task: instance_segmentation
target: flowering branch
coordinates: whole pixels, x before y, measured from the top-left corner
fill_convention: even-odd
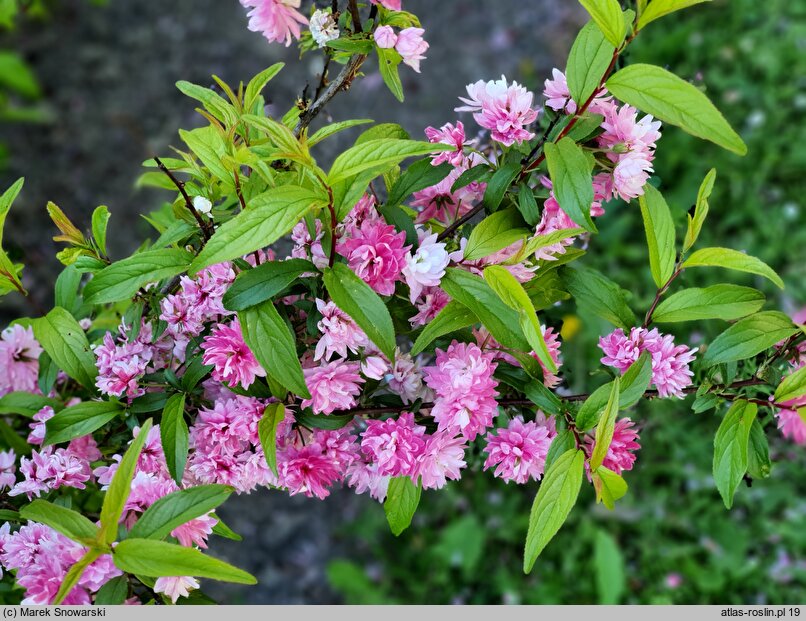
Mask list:
[[[195,218],[201,231],[205,241],[209,240],[211,236],[208,225],[204,221],[194,206],[192,201],[185,188],[184,182],[180,181],[164,164],[159,158],[155,156],[154,160],[161,171],[166,174],[178,189],[184,200],[187,208]]]

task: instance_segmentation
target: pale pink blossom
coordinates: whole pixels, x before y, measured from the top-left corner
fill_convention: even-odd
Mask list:
[[[467,213],[476,203],[482,199],[486,188],[486,183],[474,182],[452,192],[452,187],[464,170],[456,167],[450,174],[437,184],[414,193],[411,206],[420,212],[415,220],[419,224],[434,219],[443,224],[449,224]]]
[[[362,451],[367,459],[379,465],[379,474],[394,476],[411,476],[415,474],[418,461],[425,447],[425,426],[415,425],[413,413],[403,413],[396,419],[391,418],[384,420],[371,420],[367,422],[367,427],[363,434],[361,444]]]
[[[494,476],[501,478],[506,482],[513,481],[519,484],[525,484],[529,479],[540,480],[543,474],[547,454],[553,437],[548,427],[533,421],[524,422],[520,416],[512,419],[507,427],[498,429],[496,436],[491,432],[486,435],[487,444],[484,450],[488,456],[484,464],[484,470],[495,467]]]
[[[777,424],[778,428],[784,437],[791,440],[798,445],[806,445],[806,421],[800,411],[803,410],[806,414],[806,395],[781,404],[783,407],[776,412]]]
[[[543,93],[546,100],[546,105],[554,110],[559,111],[563,110],[568,114],[575,114],[578,105],[572,100],[564,73],[556,68],[552,70],[552,78],[545,80]]]
[[[0,491],[14,486],[16,479],[15,475],[16,467],[16,458],[14,450],[11,449],[7,451],[0,451]]]
[[[448,145],[455,148],[451,151],[444,151],[435,155],[432,160],[432,164],[436,166],[446,162],[450,163],[455,167],[466,168],[468,163],[468,159],[464,152],[464,148],[468,144],[466,137],[463,123],[458,120],[455,126],[451,123],[447,123],[438,129],[430,126],[425,129],[426,136],[431,143],[439,143]]]
[[[366,335],[351,318],[331,301],[327,302],[317,298],[316,305],[323,318],[316,324],[322,335],[315,348],[314,361],[323,358],[328,361],[335,354],[345,359],[350,351],[357,354],[358,349],[369,346],[369,341]]]
[[[312,37],[320,47],[325,47],[328,42],[339,38],[340,34],[337,21],[332,13],[328,11],[317,9],[311,17],[309,26]]]
[[[32,445],[37,446],[41,445],[44,441],[46,430],[46,421],[55,416],[55,412],[53,408],[49,406],[45,406],[45,407],[33,415],[32,419],[34,422],[28,425],[31,430],[27,438],[27,442]]]
[[[673,336],[660,334],[658,329],[632,328],[628,337],[621,328],[599,339],[599,346],[605,355],[600,361],[604,364],[617,368],[623,373],[637,360],[641,353],[647,351],[651,354],[652,374],[652,383],[657,389],[660,397],[674,396],[683,399],[685,388],[690,385],[693,374],[689,365],[695,359],[696,349],[690,349],[684,345],[675,345]]]
[[[413,327],[425,325],[431,321],[450,301],[450,297],[442,289],[436,288],[430,288],[423,291],[421,299],[413,303],[418,310],[418,314],[409,319]]]
[[[385,8],[394,11],[402,11],[402,0],[369,0],[373,4],[379,4]]]
[[[483,326],[477,329],[475,327],[472,331],[478,345],[484,350],[488,350],[494,355],[495,359],[504,361],[516,367],[522,367],[521,363],[513,356],[504,350],[498,341]],[[561,347],[560,335],[552,328],[541,324],[541,329],[550,357],[558,369],[562,366]],[[554,389],[560,382],[559,376],[548,368],[539,357],[536,352],[532,351],[528,354],[537,361],[543,371],[543,382],[546,387]]]
[[[467,447],[465,439],[450,432],[443,430],[426,437],[426,443],[416,469],[415,476],[419,476],[424,489],[440,489],[445,486],[448,480],[457,480],[461,478],[461,471],[467,465],[464,459]]]
[[[266,373],[244,341],[239,319],[235,318],[230,324],[219,324],[214,327],[211,334],[203,339],[201,347],[204,352],[202,361],[206,365],[213,365],[212,378],[218,381],[225,382],[231,386],[239,385],[246,389],[254,382],[256,377],[265,377]]]
[[[353,227],[345,238],[338,241],[337,252],[346,258],[351,269],[377,292],[382,295],[393,295],[396,281],[402,280],[402,271],[407,253],[410,247],[405,245],[406,232],[397,233],[394,226],[387,224],[381,220],[363,222],[360,227]]]
[[[292,230],[291,238],[295,245],[291,253],[291,257],[311,260],[317,268],[322,269],[328,266],[329,260],[325,254],[322,245],[322,240],[324,236],[324,232],[321,221],[317,219],[315,222],[315,235],[312,236],[305,221],[300,221]]]
[[[302,493],[309,497],[316,497],[322,500],[329,495],[329,487],[341,479],[343,475],[338,462],[324,452],[318,442],[299,447],[295,446],[288,447],[278,455],[278,465],[280,485],[286,488],[291,496]]]
[[[292,39],[299,39],[301,34],[300,25],[309,23],[307,19],[297,10],[300,6],[302,0],[239,0],[243,6],[251,9],[248,14],[249,20],[248,27],[250,31],[259,32],[270,42],[285,42],[286,47],[290,46]]]
[[[313,398],[302,401],[302,408],[311,406],[315,413],[329,414],[337,410],[348,410],[356,405],[355,397],[359,395],[361,390],[360,385],[366,381],[359,375],[360,367],[358,363],[335,360],[315,367],[307,368],[303,370],[307,387]]]
[[[369,379],[380,380],[390,371],[390,363],[381,355],[371,355],[361,360],[361,373]]]
[[[424,369],[425,380],[427,384],[436,394],[435,403],[431,413],[438,424],[438,428],[457,431],[470,441],[491,425],[498,408],[495,398],[498,394],[496,390],[497,382],[493,377],[496,365],[493,361],[493,354],[483,352],[477,345],[453,342],[445,352],[437,349],[435,365]]]
[[[404,63],[419,73],[420,71],[420,61],[425,59],[424,53],[428,50],[429,44],[423,39],[424,29],[415,27],[404,28],[399,34],[395,46],[396,51],[401,55]]]
[[[468,111],[474,113],[474,118],[479,125],[491,131],[492,139],[506,146],[510,146],[515,143],[519,144],[534,137],[534,133],[525,129],[537,119],[537,111],[532,108],[533,94],[516,82],[509,84],[503,75],[501,80],[488,82],[480,81],[467,86],[468,97],[459,99],[466,105],[456,108],[456,111]]]
[[[413,303],[418,299],[425,288],[438,287],[445,273],[445,269],[450,262],[450,256],[446,249],[446,244],[437,241],[437,234],[432,234],[425,237],[420,243],[415,253],[406,255],[405,262],[402,272],[406,282],[410,289],[410,301]]]
[[[199,581],[190,576],[180,576],[176,577],[161,577],[156,579],[153,590],[157,593],[162,593],[169,597],[174,605],[180,597],[189,597],[190,591],[198,589],[200,586]]]
[[[602,465],[617,474],[631,470],[636,459],[634,452],[641,448],[638,442],[639,436],[635,428],[635,423],[629,418],[624,417],[616,421],[612,439]],[[585,440],[585,450],[588,456],[591,456],[596,444],[595,437],[589,434]]]
[[[370,497],[380,502],[385,500],[391,476],[387,475],[383,475],[379,473],[380,467],[378,463],[370,463],[360,459],[355,461],[348,467],[347,474],[347,482],[348,486],[353,488],[357,494],[361,494],[369,492]]]
[[[399,395],[404,404],[408,404],[423,396],[423,390],[424,390],[422,373],[410,354],[404,353],[397,350],[394,361],[387,377],[387,384],[390,390]]]
[[[0,333],[0,396],[16,391],[33,392],[38,392],[37,384],[39,367],[39,357],[43,350],[34,336],[33,329],[16,324],[7,328]]]
[[[153,348],[138,340],[117,345],[111,333],[107,332],[104,336],[103,343],[94,349],[98,371],[96,385],[102,393],[112,396],[120,396],[125,395],[130,399],[145,393],[138,383],[145,373],[153,357]]]
[[[374,33],[374,39],[378,47],[382,49],[390,49],[396,46],[398,38],[392,27],[387,25],[388,26],[381,26],[376,29]]]

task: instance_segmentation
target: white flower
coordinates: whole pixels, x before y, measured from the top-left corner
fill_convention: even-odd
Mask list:
[[[194,578],[189,576],[179,576],[177,577],[160,577],[155,581],[154,591],[158,593],[163,593],[169,597],[175,605],[179,597],[188,597],[190,590],[198,589],[200,585],[198,581]]]
[[[212,209],[212,205],[211,201],[206,198],[202,196],[197,196],[193,198],[193,206],[195,210],[201,214],[205,215],[209,215]]]
[[[316,10],[312,16],[309,23],[311,35],[320,47],[324,47],[328,41],[339,39],[340,33],[337,23],[330,11]]]
[[[406,265],[402,271],[404,277],[410,289],[410,299],[413,304],[424,288],[438,286],[441,279],[445,274],[445,269],[451,260],[445,244],[437,241],[437,234],[433,234],[424,238],[420,244],[415,254],[406,256]]]

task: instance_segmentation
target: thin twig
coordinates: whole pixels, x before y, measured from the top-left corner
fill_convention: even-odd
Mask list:
[[[682,262],[678,262],[673,273],[665,284],[657,290],[655,297],[647,313],[646,313],[642,327],[648,327],[652,319],[652,317],[662,297],[667,291],[674,280],[682,273],[683,269]]]
[[[158,157],[154,156],[154,160],[162,172],[165,173],[177,188],[184,199],[187,207],[196,220],[200,228],[205,240],[209,240],[210,234],[208,227],[198,212],[193,205],[192,201],[185,188],[185,184],[174,176],[174,175],[163,163]]]
[[[352,18],[353,24],[353,28],[356,33],[362,33],[363,31],[361,23],[361,19],[360,14],[358,7],[357,0],[349,0],[349,10]]]

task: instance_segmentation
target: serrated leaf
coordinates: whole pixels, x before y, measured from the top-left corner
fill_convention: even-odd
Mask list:
[[[132,298],[141,287],[153,282],[172,277],[185,271],[189,266],[193,258],[192,254],[183,249],[175,248],[163,248],[139,253],[109,265],[93,276],[84,289],[84,297],[86,302],[93,305],[116,302]]]
[[[53,417],[46,421],[46,431],[44,445],[63,443],[92,433],[121,415],[124,410],[120,403],[104,401],[85,401],[56,413]]]
[[[651,185],[647,185],[643,196],[638,197],[649,250],[650,268],[654,281],[658,288],[663,287],[670,279],[674,271],[676,257],[675,246],[675,230],[670,210],[662,194]]]
[[[155,540],[130,538],[118,543],[113,552],[113,559],[116,566],[124,572],[151,577],[176,576],[189,575],[242,584],[256,584],[257,580],[250,574],[218,559],[208,556],[193,548]]]
[[[519,213],[516,209],[509,209],[493,213],[473,227],[464,250],[463,258],[470,261],[484,258],[520,240],[525,240],[531,231],[522,227],[523,223]]]
[[[765,296],[760,291],[748,287],[726,284],[721,284],[705,288],[696,288],[684,289],[663,300],[658,306],[652,316],[653,321],[659,323],[667,323],[687,321],[698,321],[710,319],[721,319],[727,321],[738,319],[759,311],[765,303]]]
[[[511,162],[505,164],[493,173],[488,182],[484,193],[483,202],[485,208],[490,212],[497,210],[503,200],[506,193],[516,178],[521,172],[521,165],[517,162]]]
[[[423,330],[415,341],[411,351],[412,356],[418,355],[436,339],[444,335],[464,328],[476,323],[478,319],[473,312],[455,300],[451,300],[437,315],[433,320],[426,324]]]
[[[287,185],[275,188],[250,200],[248,209],[240,213],[232,219],[220,226],[190,266],[189,272],[193,275],[204,268],[217,263],[243,256],[273,243],[291,231],[294,226],[309,212],[328,205],[328,198],[318,191],[294,185]]]
[[[422,489],[419,483],[415,485],[408,476],[393,477],[389,483],[387,494],[384,504],[384,508],[391,531],[395,536],[399,536],[402,532],[408,528],[419,503]]]
[[[286,389],[305,398],[310,398],[310,394],[306,386],[296,348],[296,340],[288,325],[278,312],[271,299],[237,313],[241,323],[244,340],[265,371]]]
[[[123,604],[128,595],[129,585],[126,576],[118,576],[105,583],[98,591],[95,597],[94,603],[96,606],[117,605]]]
[[[748,463],[747,472],[753,479],[764,479],[769,477],[771,472],[772,466],[769,454],[769,447],[767,438],[762,427],[757,418],[753,422],[751,428],[748,447]]]
[[[798,329],[794,325],[789,317],[778,311],[766,311],[754,314],[739,321],[717,336],[709,346],[702,359],[703,365],[707,367],[728,362],[736,361],[752,357],[797,333]]]
[[[146,509],[131,528],[128,537],[133,538],[160,540],[170,535],[173,530],[195,519],[206,515],[225,502],[234,489],[230,486],[214,484],[210,485],[201,485],[179,490],[162,497]]]
[[[165,405],[160,423],[160,435],[168,470],[174,480],[181,485],[188,454],[189,442],[189,429],[184,419],[185,399],[185,393],[171,395]]]
[[[278,74],[280,70],[285,66],[283,62],[273,64],[273,65],[262,71],[249,81],[245,90],[244,97],[244,110],[251,111],[261,93],[270,80]]]
[[[707,2],[711,0],[652,0],[640,14],[637,26],[638,30],[642,29],[651,22],[670,13],[704,2]]]
[[[409,157],[425,155],[451,149],[448,145],[403,139],[385,138],[358,143],[337,157],[332,166],[328,175],[329,183],[334,184],[359,174],[370,169],[381,168],[391,168]]]
[[[592,181],[592,171],[593,163],[572,139],[565,137],[557,143],[545,143],[544,151],[553,187],[554,194],[561,208],[574,222],[588,231],[598,232],[591,217],[590,211],[594,196]]]
[[[625,24],[623,14],[620,6],[617,0],[580,0],[580,4],[584,7],[604,34],[608,41],[615,47],[619,47],[623,41],[625,36]]]
[[[806,365],[788,375],[784,378],[775,391],[774,400],[778,403],[784,403],[806,395]]]
[[[562,275],[569,292],[575,299],[578,307],[584,310],[589,311],[626,330],[635,325],[636,320],[634,314],[627,304],[623,291],[619,286],[600,273],[590,268],[578,266],[574,268],[563,268]]]
[[[285,406],[281,403],[273,403],[266,406],[262,417],[258,425],[258,433],[260,441],[267,463],[276,477],[278,476],[277,461],[277,457],[276,434],[278,425],[285,419]]]
[[[325,286],[333,301],[338,307],[350,316],[369,338],[390,360],[394,359],[395,341],[395,335],[392,319],[386,306],[381,298],[345,264],[337,263],[331,268],[325,270],[323,279]]]
[[[726,508],[730,509],[733,503],[733,497],[747,470],[748,460],[748,447],[751,428],[757,413],[757,405],[743,400],[737,400],[730,408],[723,419],[716,434],[714,442],[713,474],[715,482]]]
[[[429,158],[415,162],[406,169],[391,189],[385,206],[394,206],[399,205],[409,196],[416,192],[440,183],[453,170],[453,166],[447,162],[434,166]]]
[[[708,266],[719,267],[763,276],[783,290],[784,284],[780,277],[765,263],[757,258],[729,248],[713,247],[695,251],[683,264],[683,268],[703,267]]]
[[[47,525],[63,535],[75,541],[86,544],[91,543],[96,537],[98,529],[90,520],[74,510],[40,499],[36,499],[28,505],[23,507],[20,511],[20,516],[27,520]]]
[[[117,538],[118,525],[131,490],[131,482],[133,478],[139,457],[148,434],[152,426],[152,422],[150,418],[144,423],[124,454],[105,494],[100,516],[101,528],[98,538],[101,544],[111,544]],[[188,575],[186,574],[172,574],[176,575]]]
[[[286,260],[265,262],[252,269],[241,272],[223,296],[223,304],[226,309],[233,311],[241,311],[271,299],[295,281],[301,274],[319,272],[314,264],[309,261],[302,259],[291,258]]]
[[[709,205],[708,200],[712,192],[716,178],[716,169],[712,168],[706,175],[699,188],[695,206],[694,216],[688,215],[688,224],[683,246],[683,253],[687,252],[694,244],[698,238],[705,220],[709,211]]]
[[[93,211],[91,225],[93,237],[96,243],[103,254],[107,254],[106,242],[107,236],[107,228],[110,216],[108,208],[102,205],[98,207]]]
[[[35,337],[56,365],[87,389],[94,390],[94,382],[98,372],[95,363],[95,357],[91,350],[87,337],[75,318],[66,309],[56,306],[46,316],[33,320],[32,325]]]
[[[606,405],[596,427],[595,440],[595,444],[591,455],[590,462],[591,470],[596,470],[603,462],[607,455],[614,433],[616,418],[619,410],[620,378],[618,377],[612,381],[609,397]]]
[[[17,391],[8,393],[0,398],[0,415],[5,414],[21,415],[30,418],[32,417],[45,407],[49,407],[54,408],[57,412],[65,407],[58,400],[50,398],[24,391]]]
[[[602,502],[606,508],[613,510],[615,507],[615,502],[624,496],[628,490],[628,486],[625,480],[619,475],[605,467],[600,465],[593,474],[592,478],[597,497],[597,502]]]
[[[399,75],[399,66],[402,60],[400,54],[393,49],[388,49],[376,47],[378,58],[379,70],[383,80],[389,90],[398,101],[404,102],[404,94],[401,81]]]
[[[524,554],[524,573],[529,573],[539,555],[558,531],[567,518],[577,499],[581,485],[584,469],[585,454],[582,450],[572,449],[562,454],[546,472],[531,509]]]
[[[311,147],[340,132],[356,126],[372,123],[372,119],[354,119],[333,123],[322,127],[307,139],[307,145]]]
[[[576,38],[569,54],[566,73],[567,83],[572,99],[580,106],[600,87],[602,78],[610,64],[615,48],[613,44],[607,40],[602,31],[594,21],[589,21],[580,31]]]
[[[694,86],[661,67],[641,63],[630,65],[620,70],[608,79],[606,84],[607,88],[616,98],[654,116],[658,119],[676,126],[695,136],[712,142],[739,155],[745,155],[747,151],[746,145],[704,93]]]

